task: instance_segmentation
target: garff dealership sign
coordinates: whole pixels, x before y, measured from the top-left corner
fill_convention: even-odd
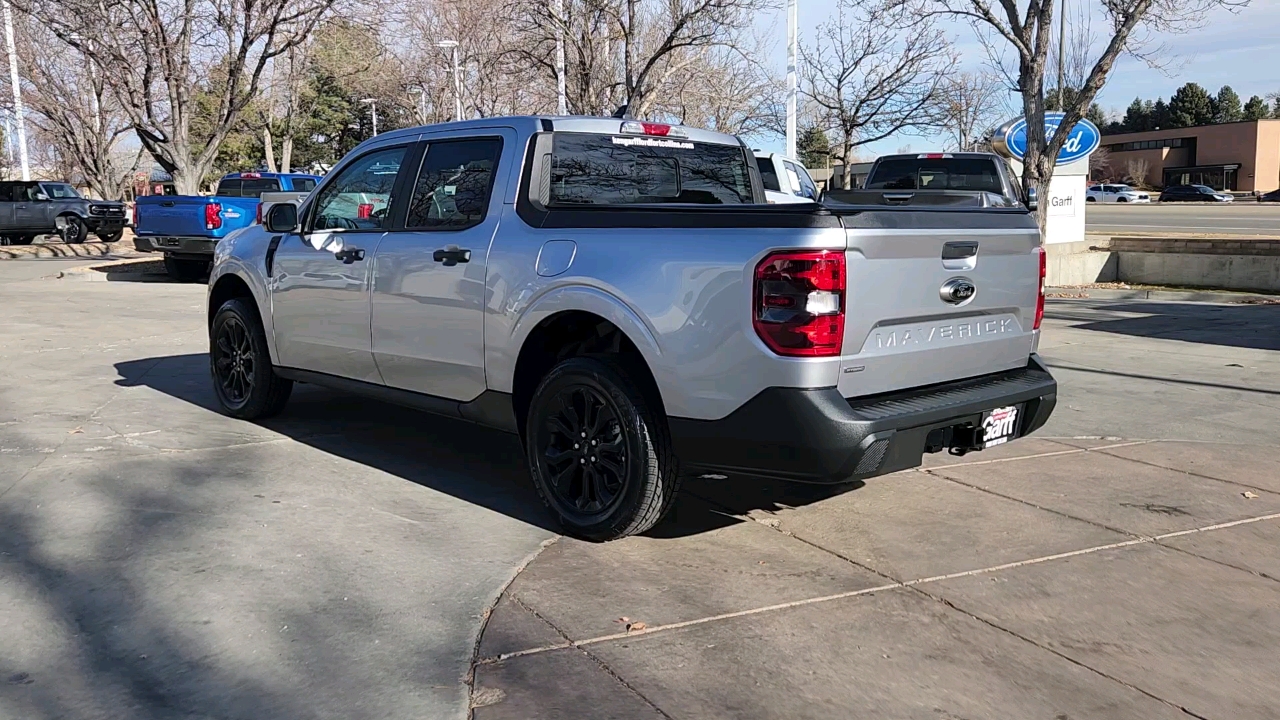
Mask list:
[[[1099,130],[1090,120],[1082,119],[1070,129],[1070,133],[1056,159],[1055,165],[1065,165],[1085,158],[1100,146],[1101,135]],[[1027,139],[1027,122],[1024,118],[1009,121],[997,129],[992,140],[995,148],[999,153],[1021,162],[1026,155]],[[1045,134],[1047,142],[1058,131],[1065,117],[1061,112],[1046,112],[1045,117]]]

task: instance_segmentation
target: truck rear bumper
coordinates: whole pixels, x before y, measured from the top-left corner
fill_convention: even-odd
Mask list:
[[[188,237],[152,236],[139,236],[135,235],[134,242],[136,250],[143,252],[163,252],[176,255],[207,256],[212,257],[218,240],[209,238]]]
[[[723,419],[712,421],[671,418],[669,422],[675,448],[683,467],[698,473],[722,473],[819,483],[835,483],[880,475],[921,465],[923,453],[952,447],[975,451],[974,428],[981,428],[985,411],[1016,405],[1021,406],[1013,436],[1022,437],[1044,426],[1056,403],[1056,382],[1038,357],[1033,354],[1025,368],[867,398],[846,399],[835,389],[768,388]]]

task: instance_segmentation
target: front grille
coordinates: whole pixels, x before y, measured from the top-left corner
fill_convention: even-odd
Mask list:
[[[124,208],[119,206],[90,205],[90,214],[99,216],[118,217],[124,217],[125,213]]]

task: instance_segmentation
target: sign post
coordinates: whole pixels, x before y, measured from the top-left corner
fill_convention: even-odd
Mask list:
[[[1099,129],[1087,119],[1083,119],[1073,126],[1056,160],[1054,173],[1047,192],[1042,190],[1040,202],[1046,207],[1046,225],[1044,243],[1049,244],[1085,241],[1086,188],[1089,171],[1089,156],[1099,147],[1101,136]],[[992,144],[996,152],[1010,159],[1016,173],[1021,174],[1026,150],[1026,118],[1018,118],[1007,122],[997,129],[992,138]],[[1045,114],[1045,128],[1046,140],[1058,132],[1065,117],[1063,113],[1051,112]]]

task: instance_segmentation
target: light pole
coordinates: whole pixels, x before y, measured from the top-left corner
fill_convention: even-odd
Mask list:
[[[562,116],[567,115],[565,63],[565,55],[563,17],[563,0],[553,0],[553,11],[556,30],[556,74],[558,99],[557,114]]]
[[[409,95],[418,95],[418,106],[419,120],[421,124],[426,125],[427,121],[426,99],[425,94],[426,90],[424,86],[420,85],[413,85],[408,87]]]
[[[376,99],[374,98],[367,98],[359,100],[362,103],[370,105],[372,120],[372,132],[375,137],[378,133],[377,126]]]
[[[24,111],[22,101],[11,9],[9,0],[0,0],[2,6],[13,98],[13,111],[16,122],[17,136],[20,158],[22,181],[30,181],[29,161],[25,130]]]
[[[786,103],[786,155],[791,158],[796,158],[797,146],[797,32],[798,17],[797,0],[788,0],[787,6],[788,40],[787,86]]]
[[[451,49],[452,53],[453,76],[455,109],[455,120],[461,121],[463,119],[462,112],[461,87],[458,54],[458,47],[459,43],[455,40],[441,40],[436,43],[437,47]]]

